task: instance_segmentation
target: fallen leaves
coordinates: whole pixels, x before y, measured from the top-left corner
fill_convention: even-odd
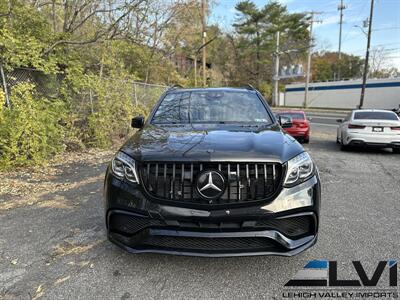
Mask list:
[[[71,183],[62,178],[66,169],[71,168],[73,164],[83,165],[88,166],[99,166],[110,160],[114,152],[109,150],[101,150],[91,149],[84,153],[78,152],[70,153],[65,153],[56,157],[46,166],[42,166],[34,168],[18,168],[12,171],[7,171],[0,172],[0,203],[7,198],[11,198],[15,196],[27,196],[45,191],[56,191],[68,189]]]
[[[68,275],[68,276],[60,278],[55,281],[55,285],[58,285],[66,281],[70,278],[70,275]]]
[[[40,202],[44,202],[43,207],[64,208],[68,208],[71,206],[65,202],[63,203],[57,203],[57,197],[56,193],[65,192],[71,190],[76,189],[82,186],[100,181],[104,178],[103,174],[75,182],[67,183],[60,185],[55,184],[51,190],[45,189],[38,192],[32,194],[28,196],[20,197],[16,199],[3,202],[0,202],[0,211],[12,209],[20,207],[29,206],[33,205]],[[55,194],[56,199],[47,200],[43,200],[44,197],[51,194]]]
[[[41,283],[41,286],[40,284],[36,290],[36,292],[35,296],[32,297],[32,300],[35,300],[43,296],[44,292],[43,290],[43,286]]]
[[[84,245],[75,245],[71,243],[65,242],[61,245],[57,245],[54,249],[54,253],[53,251],[55,257],[60,257],[73,254],[80,254],[84,252],[86,252],[95,246],[102,242],[102,240],[100,240],[90,244]]]
[[[50,200],[41,201],[38,203],[38,207],[47,208],[52,208],[67,209],[72,208],[72,204],[68,203],[64,196],[56,196],[54,199]]]

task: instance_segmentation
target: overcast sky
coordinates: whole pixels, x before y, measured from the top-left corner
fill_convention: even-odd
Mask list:
[[[371,44],[372,48],[383,47],[389,61],[390,66],[394,66],[400,69],[400,0],[375,0],[374,16],[373,21],[373,30]],[[316,49],[326,49],[338,51],[339,29],[339,12],[337,9],[340,0],[280,0],[281,3],[285,4],[290,12],[316,11],[324,13],[316,17],[323,22],[316,25],[314,31],[317,43]],[[365,56],[367,38],[360,28],[355,27],[355,25],[362,26],[363,21],[369,16],[370,4],[370,0],[344,0],[344,4],[348,7],[344,10],[344,18],[342,38],[342,51],[361,56]],[[235,21],[235,6],[240,0],[217,0],[217,4],[213,7],[212,14],[209,21],[212,23],[218,23],[224,30],[232,30],[231,24]],[[253,0],[260,7],[266,4],[269,0]]]

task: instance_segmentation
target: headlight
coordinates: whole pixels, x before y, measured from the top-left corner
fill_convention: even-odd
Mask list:
[[[112,170],[115,176],[121,179],[125,178],[129,181],[133,183],[139,183],[138,178],[135,167],[135,161],[130,157],[124,153],[122,152],[118,152],[112,161]]]
[[[314,166],[313,162],[311,158],[307,152],[303,152],[297,156],[287,162],[287,171],[284,183],[285,186],[293,186],[302,182],[306,180],[313,174],[314,170]]]

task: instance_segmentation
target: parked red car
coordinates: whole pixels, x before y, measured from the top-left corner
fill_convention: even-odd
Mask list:
[[[287,117],[292,119],[292,126],[284,129],[289,134],[297,139],[301,142],[305,143],[309,143],[310,135],[310,125],[308,120],[304,112],[304,111],[295,110],[293,111],[280,111],[276,113],[277,117],[282,116]]]

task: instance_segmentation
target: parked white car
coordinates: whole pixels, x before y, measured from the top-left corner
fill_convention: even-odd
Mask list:
[[[354,110],[344,119],[339,119],[337,120],[340,124],[337,131],[337,142],[341,145],[341,149],[345,151],[348,147],[355,146],[359,146],[385,148],[392,148],[394,153],[400,153],[400,119],[394,112],[385,110]]]

